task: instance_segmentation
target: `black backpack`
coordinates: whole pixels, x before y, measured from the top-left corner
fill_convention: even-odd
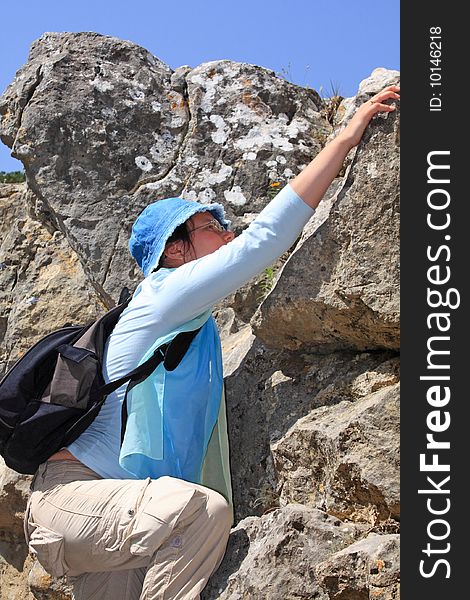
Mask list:
[[[109,394],[129,380],[127,390],[149,376],[163,360],[166,369],[170,371],[176,368],[200,329],[178,334],[170,343],[160,346],[146,362],[119,379],[105,384],[102,374],[102,361],[106,341],[131,298],[129,298],[91,324],[64,327],[45,336],[33,346],[17,361],[0,382],[0,453],[9,467],[20,473],[34,474],[39,465],[60,449],[75,440],[95,419]],[[126,398],[123,404],[121,440],[123,439],[127,417]]]

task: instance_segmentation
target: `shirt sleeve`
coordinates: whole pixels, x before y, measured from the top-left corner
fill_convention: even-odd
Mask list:
[[[314,212],[296,193],[291,186],[287,184],[240,235],[211,254],[185,264],[175,269],[162,281],[158,281],[158,314],[166,321],[169,327],[174,327],[193,318],[236,290],[272,263],[291,247]]]

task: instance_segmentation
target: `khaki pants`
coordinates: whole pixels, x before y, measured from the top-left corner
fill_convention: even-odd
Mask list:
[[[78,461],[48,461],[41,465],[34,479],[25,517],[25,535],[30,548],[44,568],[55,577],[66,575],[73,586],[75,600],[143,600],[198,599],[210,576],[221,562],[229,535],[233,513],[223,496],[207,488],[170,477],[163,477],[156,480],[123,480],[103,479]]]

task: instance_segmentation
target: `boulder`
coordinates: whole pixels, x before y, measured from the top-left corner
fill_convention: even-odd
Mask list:
[[[295,247],[264,272],[215,308],[222,335],[236,520],[225,559],[204,593],[204,598],[335,598],[345,600],[380,597],[389,600],[397,593],[395,561],[398,502],[398,176],[398,113],[375,117],[357,151],[353,151]],[[357,97],[344,100],[334,116],[315,91],[294,86],[263,67],[223,60],[173,70],[142,48],[129,42],[93,33],[47,33],[34,43],[28,59],[0,100],[0,137],[25,166],[27,185],[0,186],[0,348],[3,372],[37,339],[62,324],[90,321],[115,303],[123,286],[133,289],[142,277],[126,249],[132,223],[147,203],[176,194],[203,202],[222,201],[237,233],[247,226],[283,185],[293,178],[348,121],[356,105],[398,77],[398,73],[378,70],[360,86]],[[1,466],[0,471],[0,600],[70,599],[66,581],[53,579],[28,557],[21,526],[29,480]]]
[[[296,502],[317,507],[343,519],[376,523],[390,519],[400,520],[399,480],[399,383],[379,390],[354,402],[343,401],[333,406],[316,409],[305,417],[297,421],[284,437],[272,445],[274,468],[278,477],[280,505]]]
[[[328,600],[328,595],[321,589],[315,574],[315,567],[334,553],[354,543],[357,531],[353,525],[344,523],[317,509],[310,509],[301,505],[293,504],[259,517],[249,517],[241,521],[232,531],[229,542],[226,557],[204,591],[201,600],[239,600],[246,598],[257,600],[285,600],[289,598],[317,598],[321,600]]]
[[[0,137],[25,166],[29,185],[41,202],[40,210],[67,238],[105,302],[118,295],[123,282],[136,284],[141,276],[127,250],[131,224],[149,202],[176,195],[207,202],[217,199],[225,204],[236,228],[249,222],[269,200],[270,196],[317,153],[332,129],[321,113],[322,101],[316,92],[293,85],[279,78],[271,71],[256,66],[223,60],[203,64],[194,69],[187,67],[174,71],[142,48],[129,42],[93,33],[47,33],[33,43],[28,60],[4,94],[0,103]]]
[[[385,348],[395,350],[399,348],[399,110],[375,117],[366,131],[343,181],[306,227],[298,245],[282,269],[274,288],[261,305],[252,322],[254,333],[272,348],[313,349],[318,352],[329,352],[347,348],[355,348],[360,350]],[[383,78],[379,76],[373,88],[375,92],[382,88]],[[356,98],[366,99],[362,93]],[[367,90],[373,87],[370,81]]]
[[[318,581],[330,600],[400,600],[400,572],[399,535],[378,535],[372,533],[367,537],[330,556],[327,560],[316,566],[315,574]]]
[[[72,250],[61,232],[50,228],[30,214],[29,207],[35,196],[23,185],[8,185],[0,185],[0,212],[2,216],[0,230],[0,377],[34,343],[49,332],[66,324],[87,323],[96,318],[106,308],[99,298],[92,285],[86,276],[76,253]]]
[[[273,464],[273,450],[283,447],[281,441],[299,420],[315,413],[314,409],[322,407],[323,411],[331,411],[332,417],[340,419],[337,427],[341,428],[348,415],[346,408],[357,411],[362,404],[356,404],[360,399],[393,385],[399,380],[398,360],[386,353],[357,353],[340,352],[327,355],[314,355],[268,350],[257,338],[251,338],[248,351],[237,367],[226,378],[227,412],[229,430],[234,499],[237,519],[252,515],[260,515],[266,510],[280,505],[281,499],[279,477],[285,478],[285,470],[281,462]],[[307,440],[295,447],[294,455],[289,458],[293,464],[292,470],[311,462],[312,451]],[[398,473],[394,469],[389,478],[398,487]],[[294,499],[288,496],[289,501],[304,501],[305,497]],[[392,440],[398,444],[398,433]],[[335,405],[341,405],[336,413]],[[325,458],[322,454],[319,461]]]

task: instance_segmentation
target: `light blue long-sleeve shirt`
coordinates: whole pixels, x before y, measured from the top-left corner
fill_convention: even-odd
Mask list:
[[[161,269],[145,278],[138,286],[129,305],[122,314],[105,347],[103,376],[106,382],[117,379],[136,367],[154,342],[213,307],[216,303],[233,292],[272,263],[291,247],[314,212],[294,191],[288,184],[277,195],[239,236],[211,254],[185,264],[175,269]],[[127,479],[135,477],[119,465],[121,422],[121,408],[126,388],[127,383],[108,396],[99,414],[90,426],[68,448],[76,458],[103,477]]]

